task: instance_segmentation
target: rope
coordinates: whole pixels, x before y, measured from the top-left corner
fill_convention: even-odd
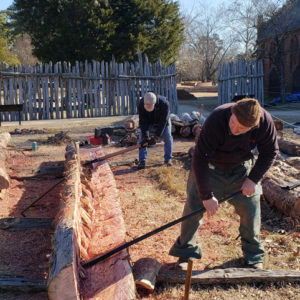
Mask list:
[[[272,117],[284,123],[285,124],[286,124],[293,128],[300,128],[300,126],[297,126],[293,124],[287,122],[277,117],[272,114],[271,115]]]

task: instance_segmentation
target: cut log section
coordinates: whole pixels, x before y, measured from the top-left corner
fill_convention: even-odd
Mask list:
[[[300,180],[300,175],[299,170],[286,163],[285,161],[278,159],[277,158],[273,165],[266,174],[262,180],[263,194],[265,198],[270,204],[272,206],[274,206],[286,215],[294,218],[299,220],[300,214],[300,186],[292,189],[288,189],[287,186],[292,186]]]
[[[139,125],[139,116],[137,115],[132,115],[134,116],[130,116],[129,119],[125,120],[124,126],[127,132],[128,131],[133,131],[138,129]]]
[[[133,269],[133,273],[135,281],[136,286],[142,287],[146,289],[151,292],[154,291],[157,276],[161,266],[161,264],[154,259],[150,258],[144,258],[140,259],[134,264]]]
[[[255,283],[278,282],[300,282],[300,271],[286,270],[258,270],[246,268],[229,268],[225,269],[218,269],[199,271],[192,271],[191,283],[204,284],[202,285],[215,284],[226,284]],[[157,282],[184,283],[186,276],[186,272],[172,269],[168,266],[163,266],[160,270],[157,278]]]

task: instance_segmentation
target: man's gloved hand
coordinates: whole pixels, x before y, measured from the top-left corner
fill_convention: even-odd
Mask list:
[[[157,137],[153,136],[149,139],[148,144],[149,146],[154,145],[155,145],[157,141],[156,142],[156,138]]]
[[[141,148],[144,148],[148,146],[149,144],[149,142],[150,138],[146,138],[148,137],[145,138],[144,137],[140,143]]]

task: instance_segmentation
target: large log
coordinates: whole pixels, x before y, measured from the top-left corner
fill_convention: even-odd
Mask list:
[[[280,151],[289,155],[296,156],[300,156],[300,144],[293,141],[281,138],[277,140],[279,145]]]
[[[273,165],[266,174],[262,180],[263,194],[265,198],[270,204],[271,206],[275,206],[287,216],[293,217],[297,220],[300,216],[300,186],[290,190],[285,188],[292,185],[300,180],[300,175],[299,170],[293,167],[287,163],[283,160],[279,158],[275,161]]]
[[[78,241],[78,235],[76,231],[77,223],[80,218],[78,215],[78,209],[81,191],[80,188],[80,161],[78,155],[74,146],[68,144],[67,148],[65,165],[66,175],[65,173],[66,180],[63,192],[63,201],[59,212],[56,218],[56,228],[53,243],[54,243],[53,250],[51,257],[51,265],[48,282],[48,296],[50,300],[80,299],[78,284],[79,280],[79,262],[80,253]]]
[[[218,269],[199,271],[193,271],[192,273],[191,282],[205,285],[210,284],[233,284],[248,283],[285,282],[300,282],[300,271],[286,270],[258,270],[246,268],[229,268],[225,269]],[[157,282],[184,283],[186,278],[186,272],[179,270],[169,269],[171,268],[167,266],[163,266],[160,270],[157,278]]]

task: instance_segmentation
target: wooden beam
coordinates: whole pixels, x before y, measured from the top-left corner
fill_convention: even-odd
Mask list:
[[[38,228],[47,228],[52,227],[52,224],[53,218],[23,218],[17,217],[15,218],[4,218],[0,219],[0,229],[3,230],[14,231],[27,229]]]
[[[0,290],[28,293],[31,292],[46,291],[47,289],[47,280],[43,279],[33,279],[22,277],[0,277]]]
[[[193,285],[193,283],[204,284],[224,284],[231,283],[229,284],[246,283],[255,283],[278,282],[300,282],[300,271],[288,270],[259,270],[247,268],[228,268],[226,269],[218,269],[198,271],[193,271],[191,281]],[[157,282],[161,282],[184,283],[186,276],[186,272],[178,270],[172,269],[166,266],[162,266],[160,270],[157,278]]]

